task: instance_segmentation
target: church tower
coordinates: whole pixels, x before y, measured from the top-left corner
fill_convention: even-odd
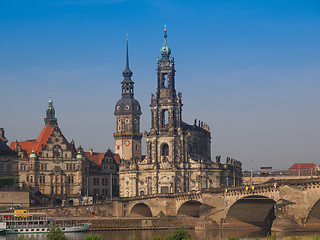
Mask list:
[[[57,118],[55,118],[55,110],[53,106],[53,102],[51,96],[48,103],[48,106],[46,112],[46,118],[44,118],[45,124],[45,125],[49,124],[53,129],[57,123]]]
[[[127,34],[126,55],[126,67],[123,73],[124,80],[121,83],[122,95],[121,99],[116,104],[114,113],[116,117],[116,132],[114,133],[115,145],[115,153],[119,154],[121,159],[128,160],[132,160],[138,162],[141,160],[141,141],[142,135],[140,132],[140,122],[141,108],[139,103],[134,97],[134,83],[131,78],[133,74],[129,67],[128,46],[128,36]]]
[[[114,134],[116,143],[116,150],[124,160],[121,163],[119,167],[119,175],[120,197],[130,197],[154,194],[170,194],[194,191],[199,191],[206,188],[226,186],[230,186],[231,179],[235,185],[241,182],[241,163],[229,159],[226,164],[220,164],[220,157],[215,164],[211,159],[211,134],[209,126],[203,122],[195,120],[193,124],[188,124],[182,120],[182,94],[176,92],[175,83],[175,64],[174,60],[171,56],[171,50],[167,43],[167,30],[165,26],[164,33],[164,43],[160,50],[161,58],[157,60],[157,88],[155,94],[151,94],[151,127],[149,132],[145,132],[144,135],[146,142],[146,155],[144,159],[139,161],[134,161],[134,158],[129,159],[130,156],[134,156],[133,149],[124,147],[127,140],[128,145],[135,141],[140,144],[141,136],[138,129],[135,129],[129,124],[132,129],[127,131],[124,124],[126,118],[129,119],[139,118],[141,112],[131,107],[131,105],[138,104],[133,98],[133,83],[131,79],[132,73],[129,68],[127,59],[127,67],[123,74],[125,78],[122,83],[122,98],[117,102],[115,114],[117,118],[117,132]]]
[[[152,121],[151,132],[160,132],[158,133],[167,132],[172,133],[177,131],[181,126],[181,109],[182,105],[181,100],[181,93],[179,93],[177,98],[175,87],[175,67],[174,58],[170,58],[171,50],[167,44],[167,31],[165,27],[164,32],[164,43],[160,51],[162,58],[157,60],[157,89],[156,96],[152,95],[151,104],[152,117]]]
[[[182,121],[181,113],[182,109],[181,93],[179,93],[177,97],[175,86],[175,65],[174,60],[171,56],[171,50],[167,43],[167,31],[165,27],[164,32],[164,43],[160,51],[162,57],[157,62],[157,88],[156,95],[152,94],[151,101],[151,127],[150,132],[146,135],[147,145],[147,158],[149,162],[159,163],[166,162],[175,163],[180,161],[181,158],[180,151],[177,151],[177,144],[180,145],[180,136]]]
[[[171,50],[167,43],[167,31],[165,27],[164,32],[164,44],[160,50],[161,58],[157,60],[157,88],[156,93],[151,95],[151,127],[150,132],[145,134],[147,150],[147,154],[144,161],[155,166],[156,172],[148,184],[147,194],[161,193],[172,193],[184,191],[186,187],[184,166],[187,162],[187,154],[188,148],[187,137],[183,130],[182,115],[181,117],[182,106],[181,93],[176,94],[175,83],[175,65],[174,60],[171,56]],[[179,184],[175,181],[179,177]]]

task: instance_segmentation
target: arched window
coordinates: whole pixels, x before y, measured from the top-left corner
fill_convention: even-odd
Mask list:
[[[168,156],[169,154],[169,148],[168,144],[164,143],[166,144],[163,144],[162,149],[162,156]]]
[[[168,88],[168,75],[166,74],[163,75],[164,82],[163,86],[166,88]]]
[[[162,111],[162,127],[165,127],[167,125],[169,120],[168,111],[167,109],[166,109]]]

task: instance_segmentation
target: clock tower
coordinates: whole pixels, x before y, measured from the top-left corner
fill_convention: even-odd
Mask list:
[[[134,83],[131,78],[133,74],[129,67],[128,48],[128,36],[127,34],[126,55],[126,67],[123,73],[124,80],[121,83],[122,96],[120,100],[116,104],[114,113],[116,117],[116,132],[114,133],[115,145],[115,153],[119,154],[121,159],[128,160],[136,161],[137,162],[141,161],[141,141],[142,135],[140,132],[140,122],[141,108],[139,103],[134,97]]]

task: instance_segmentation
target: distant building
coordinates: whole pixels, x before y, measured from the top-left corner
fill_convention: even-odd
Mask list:
[[[18,154],[19,158],[19,165],[18,170],[20,187],[29,189],[35,195],[39,192],[51,198],[53,204],[79,204],[83,195],[90,195],[98,198],[111,197],[113,193],[118,193],[112,189],[118,189],[118,183],[117,164],[110,150],[105,153],[84,153],[81,147],[76,149],[73,141],[68,142],[59,128],[54,109],[52,99],[50,98],[44,121],[45,125],[37,139],[11,143],[10,148]]]
[[[248,171],[243,172],[243,182],[245,185],[254,184],[259,184],[267,182],[280,180],[297,179],[306,179],[315,178],[320,176],[319,166],[313,163],[295,163],[287,170],[274,170],[270,167],[262,167],[260,171],[256,171],[252,172]]]
[[[296,163],[292,165],[288,170],[289,171],[309,171],[309,172],[313,170],[315,170],[319,168],[316,164],[312,163]]]
[[[145,132],[144,136],[146,140],[147,153],[144,159],[141,155],[141,145],[140,120],[141,110],[139,102],[134,97],[134,83],[131,78],[133,72],[129,69],[128,50],[128,41],[127,45],[127,63],[123,75],[124,79],[121,83],[122,89],[122,97],[115,106],[116,125],[115,140],[115,150],[121,158],[119,173],[120,197],[140,196],[149,194],[168,193],[174,193],[196,191],[206,188],[216,187],[239,186],[242,181],[242,169],[241,162],[228,158],[226,164],[222,164],[219,156],[216,163],[211,160],[211,133],[208,125],[201,121],[188,124],[182,121],[182,93],[176,93],[175,84],[175,63],[171,55],[171,51],[167,44],[167,33],[165,28],[164,37],[164,43],[161,49],[162,58],[157,61],[157,92],[151,96],[151,128],[149,132]]]

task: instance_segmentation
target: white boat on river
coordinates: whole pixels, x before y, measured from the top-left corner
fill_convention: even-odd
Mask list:
[[[88,231],[91,227],[91,223],[77,223],[76,220],[70,219],[53,219],[49,217],[44,213],[33,213],[26,212],[22,213],[0,213],[0,231],[9,234],[17,234],[40,233],[46,233],[49,231],[50,225],[54,224],[60,228],[64,233],[71,232],[77,232]]]

